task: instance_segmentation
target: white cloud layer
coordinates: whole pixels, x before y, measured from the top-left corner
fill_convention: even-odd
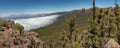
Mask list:
[[[41,17],[29,18],[25,19],[21,19],[13,20],[17,23],[19,23],[24,26],[25,30],[29,30],[34,29],[41,27],[47,26],[48,25],[54,23],[54,21],[56,21],[59,16],[60,15],[53,15],[49,16]]]
[[[0,13],[0,17],[7,17],[12,15],[16,15],[27,14],[32,15],[41,14],[52,13],[54,12],[7,12],[9,13],[5,12],[7,13]]]

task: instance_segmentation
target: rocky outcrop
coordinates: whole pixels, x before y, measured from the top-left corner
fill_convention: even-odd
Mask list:
[[[10,21],[8,22],[6,27],[4,27],[4,31],[0,31],[0,48],[43,48],[43,42],[38,38],[38,34],[34,32],[27,31],[23,31],[25,32],[21,35],[19,30],[11,28],[13,27],[11,26],[15,23]]]
[[[10,21],[10,20],[6,22],[6,27],[9,28],[10,28],[15,24],[14,21]]]
[[[105,48],[120,48],[119,42],[118,44],[114,39],[111,39],[106,43]]]

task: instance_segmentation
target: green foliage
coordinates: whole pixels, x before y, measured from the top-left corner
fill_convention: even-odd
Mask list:
[[[0,18],[0,31],[5,30],[3,28],[5,25],[7,21],[3,18]]]
[[[24,27],[18,23],[16,23],[13,27],[14,29],[18,29],[19,30],[21,35],[24,33]]]
[[[77,18],[73,15],[71,16],[70,17],[67,22],[69,26],[69,35],[68,36],[71,41],[73,33],[74,31],[75,33],[76,28],[76,24],[75,19]]]
[[[6,18],[0,18],[0,26],[5,26],[6,22],[8,22],[4,19]]]
[[[90,25],[89,29],[88,29],[91,35],[90,34],[89,39],[91,39],[90,43],[86,43],[91,46],[88,47],[98,48],[102,48],[105,46],[102,44],[106,42],[111,38],[117,39],[117,34],[119,31],[118,27],[119,27],[117,23],[119,22],[115,19],[119,18],[117,17],[120,16],[119,11],[119,7],[116,3],[116,8],[115,6],[114,10],[111,8],[100,8],[100,10],[96,10],[95,5],[95,0],[93,0],[93,16],[91,18]]]
[[[59,41],[61,46],[63,47],[61,48],[80,48],[81,47],[80,44],[81,37],[78,30],[77,31],[76,22],[76,17],[72,15],[72,17],[71,15],[69,19],[68,17],[67,24],[68,22],[68,27],[69,31],[64,31],[66,30],[62,31],[62,32],[60,36],[60,37]]]
[[[55,46],[53,41],[51,36],[49,40],[48,39],[49,44],[48,42],[48,48],[56,48],[53,46]]]
[[[4,30],[2,26],[0,24],[0,31]]]
[[[61,46],[63,47],[61,48],[66,48],[66,44],[68,40],[67,36],[66,31],[62,31],[64,32],[61,32],[59,40],[61,41],[59,41]]]
[[[85,13],[86,11],[86,9],[84,8],[82,8],[82,12]]]
[[[61,32],[69,32],[68,18],[70,17],[71,17],[71,14],[75,14],[76,18],[75,16],[76,19],[75,20],[76,24],[79,24],[76,26],[81,28],[76,28],[80,30],[79,31],[80,33],[83,29],[87,28],[88,24],[88,20],[87,19],[89,18],[89,14],[87,12],[84,14],[77,12],[78,13],[73,13],[77,11],[72,11],[74,12],[67,14],[68,13],[64,13],[68,15],[64,15],[62,14],[59,18],[61,19],[59,20],[53,24],[50,25],[45,27],[33,30],[34,31],[38,33],[39,33],[40,40],[41,39],[44,41],[45,47],[49,47],[46,45],[50,42],[46,41],[50,39],[49,38],[48,36],[54,37],[54,39],[52,39],[55,43],[56,41],[55,46],[55,48],[62,48],[62,46],[58,44],[61,44],[59,43],[58,43],[60,38],[59,35],[63,33]],[[66,22],[67,19],[67,24]],[[67,39],[69,39],[68,37]],[[81,15],[81,16],[80,17],[80,15]],[[59,38],[58,39],[58,37],[59,37]],[[67,43],[67,45],[68,45],[68,44]],[[69,16],[69,17],[68,17],[68,16]]]
[[[63,27],[62,25],[64,24],[62,21],[60,25],[58,22],[60,28],[58,30],[60,31],[56,33],[55,31],[53,35],[50,31],[47,35],[50,34],[50,36],[57,36],[56,39],[58,39],[57,41],[54,40],[57,45],[54,44],[54,46],[58,46],[57,47],[59,46],[59,48],[104,48],[105,43],[109,41],[108,40],[112,38],[113,39],[114,39],[120,43],[120,9],[118,4],[116,3],[115,5],[117,6],[114,8],[110,7],[106,8],[97,8],[95,4],[95,0],[93,0],[93,6],[92,10],[93,8],[92,12],[93,12],[91,17],[90,20],[89,28],[82,31],[78,30],[82,27],[78,28],[76,26],[78,25],[76,25],[78,20],[83,19],[81,18],[83,17],[76,19],[80,14],[76,16],[72,15],[73,16],[69,16],[71,17],[67,19],[67,25],[66,23]],[[49,30],[50,29],[53,27],[49,26]],[[59,27],[58,26],[54,24],[54,26],[55,26]],[[60,35],[59,38],[58,37],[57,35]],[[58,29],[53,29],[53,30],[57,30]],[[83,24],[82,22],[80,25]],[[53,47],[53,44],[51,44],[52,45]],[[58,44],[59,41],[59,45]]]
[[[120,42],[120,36],[119,38],[120,34],[120,8],[118,4],[117,5],[117,0],[115,0],[115,5],[114,12],[115,10],[114,14],[115,12],[115,17],[114,18],[115,22],[113,22],[117,24],[118,25],[112,24],[115,29],[114,31],[117,32],[117,39],[119,44]]]

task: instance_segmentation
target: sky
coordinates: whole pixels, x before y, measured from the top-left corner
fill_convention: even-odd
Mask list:
[[[15,14],[25,13],[28,14],[26,13],[30,14],[45,13],[57,12],[62,11],[68,11],[77,9],[86,8],[91,8],[92,6],[92,0],[0,0],[0,15]],[[114,6],[114,0],[96,0],[96,5],[99,7],[105,7]],[[118,3],[120,3],[120,0],[118,0]]]

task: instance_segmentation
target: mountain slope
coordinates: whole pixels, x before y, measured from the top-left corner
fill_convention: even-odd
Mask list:
[[[89,25],[88,20],[88,19],[91,14],[91,10],[89,9],[88,9],[84,12],[81,11],[83,10],[75,10],[67,12],[62,12],[54,13],[51,15],[57,14],[61,15],[55,23],[45,27],[32,30],[33,31],[37,32],[38,33],[40,38],[42,38],[40,39],[45,41],[43,42],[49,43],[47,42],[51,37],[54,38],[56,40],[57,40],[59,35],[62,29],[63,30],[69,30],[67,29],[68,27],[68,26],[66,22],[66,19],[70,17],[71,15],[75,15],[77,17],[76,21],[78,22],[76,22],[79,28],[80,27],[79,31],[80,30],[81,31],[88,27],[88,23]]]

